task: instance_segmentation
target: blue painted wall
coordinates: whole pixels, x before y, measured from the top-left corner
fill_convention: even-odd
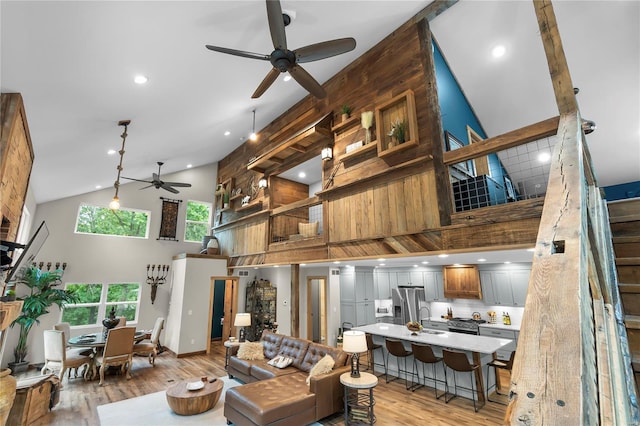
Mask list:
[[[605,197],[608,201],[610,201],[640,197],[640,181],[635,181],[637,182],[632,182],[621,184],[604,187]]]
[[[472,109],[462,90],[445,60],[443,55],[436,43],[434,43],[434,58],[438,96],[442,120],[443,130],[452,134],[465,145],[469,144],[467,132],[467,125],[483,138],[487,137],[478,119]],[[488,158],[491,176],[499,185],[504,186],[504,177],[506,173],[497,155],[492,153]]]

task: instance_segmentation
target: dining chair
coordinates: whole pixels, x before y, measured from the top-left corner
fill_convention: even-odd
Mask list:
[[[103,385],[105,370],[110,366],[120,365],[121,372],[125,372],[127,380],[131,378],[130,370],[131,368],[135,327],[128,327],[117,327],[108,331],[108,333],[103,353],[96,356],[94,364],[94,369],[100,366],[100,378],[99,385]]]
[[[160,317],[156,319],[150,338],[150,342],[141,342],[133,345],[133,352],[138,355],[148,355],[150,364],[155,366],[155,359],[157,355],[157,349],[159,344],[159,340],[160,334],[163,328],[164,322],[164,318]]]
[[[122,327],[126,326],[127,322],[127,321],[126,317],[122,316],[121,316],[117,318],[119,321],[115,327]]]
[[[61,382],[65,371],[73,368],[77,369],[83,365],[89,365],[92,359],[91,356],[73,352],[68,353],[66,349],[66,342],[64,332],[57,330],[44,330],[44,353],[45,361],[40,373],[44,375],[48,371],[54,372],[59,369],[59,373],[58,377]]]
[[[80,356],[92,356],[94,352],[93,349],[87,348],[74,348],[70,347],[67,343],[70,338],[71,338],[70,325],[68,322],[62,322],[54,325],[54,330],[62,331],[64,334],[64,339],[66,351],[66,358],[72,358]],[[69,368],[69,378],[73,369],[75,377],[77,378],[78,368]]]

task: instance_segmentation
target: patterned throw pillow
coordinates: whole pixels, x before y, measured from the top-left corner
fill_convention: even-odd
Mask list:
[[[335,362],[331,356],[327,354],[314,365],[310,371],[308,377],[306,381],[308,386],[310,383],[310,379],[311,377],[331,372],[334,366]]]
[[[261,342],[245,342],[240,344],[237,355],[238,358],[246,360],[259,360],[264,359],[263,347]]]
[[[277,368],[282,369],[287,367],[293,363],[293,358],[287,357],[280,355],[278,355],[268,362],[268,364]]]

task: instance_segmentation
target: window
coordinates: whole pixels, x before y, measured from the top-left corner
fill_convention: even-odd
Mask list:
[[[79,299],[78,303],[66,305],[63,310],[61,322],[67,322],[72,326],[99,326],[104,318],[108,316],[111,308],[115,307],[116,317],[125,316],[128,322],[137,321],[140,302],[140,283],[111,283],[107,284],[97,283],[67,283],[65,289],[75,291]]]
[[[131,237],[134,238],[148,238],[150,212],[148,211],[122,208],[116,211],[103,207],[87,205],[81,205],[78,212],[75,231],[76,233],[106,235]]]
[[[187,204],[186,220],[184,242],[196,242],[201,243],[204,236],[209,235],[210,219],[212,207],[211,203],[195,201],[189,200]]]

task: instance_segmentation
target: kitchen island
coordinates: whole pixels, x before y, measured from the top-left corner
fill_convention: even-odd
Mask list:
[[[403,341],[407,350],[410,350],[410,342],[429,345],[439,357],[443,347],[471,353],[474,364],[482,365],[476,372],[475,377],[479,400],[481,404],[485,402],[483,372],[486,363],[496,358],[496,351],[510,344],[513,340],[443,331],[425,330],[414,335],[403,325],[377,323],[353,328],[353,330],[363,331],[372,335],[382,345],[387,359],[386,348],[384,344],[384,338],[391,338]],[[387,365],[387,369],[393,372],[393,365]],[[397,359],[394,371],[398,374]],[[470,387],[470,382],[468,382],[462,386]],[[471,398],[471,393],[465,392],[467,397]]]

